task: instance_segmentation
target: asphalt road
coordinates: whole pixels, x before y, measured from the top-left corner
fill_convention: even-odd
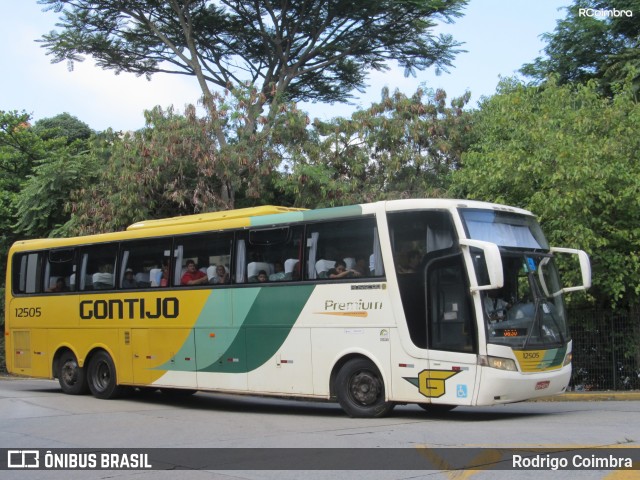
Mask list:
[[[377,461],[375,449],[395,448],[416,449],[427,447],[444,456],[452,448],[467,448],[463,452],[475,455],[477,449],[489,458],[502,448],[560,448],[578,451],[588,447],[611,447],[636,451],[640,444],[640,401],[585,401],[531,402],[503,406],[474,408],[460,407],[446,414],[428,414],[415,405],[398,406],[389,417],[380,419],[352,419],[347,417],[337,404],[201,393],[185,398],[171,398],[160,393],[137,394],[125,399],[106,401],[87,396],[63,395],[55,381],[0,377],[0,449],[99,449],[126,448],[130,449],[163,448],[169,453],[177,449],[234,448],[338,448],[352,456],[356,447]],[[593,470],[539,471],[524,469],[518,471],[450,470],[443,456],[440,468],[432,470],[361,470],[330,472],[323,469],[303,472],[306,479],[343,478],[375,480],[402,479],[586,478],[614,480],[640,478],[640,470],[626,471],[614,469]],[[49,471],[9,470],[0,472],[2,479],[74,479],[131,478],[136,480],[180,478],[237,480],[256,479],[299,479],[301,471],[223,470],[210,469],[206,471],[169,471],[119,470]],[[289,450],[279,450],[279,455],[287,455]]]

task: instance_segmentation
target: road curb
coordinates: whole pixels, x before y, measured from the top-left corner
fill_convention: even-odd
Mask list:
[[[606,391],[604,392],[569,392],[559,395],[538,398],[530,401],[551,402],[589,401],[640,401],[640,391],[621,392],[617,391]]]

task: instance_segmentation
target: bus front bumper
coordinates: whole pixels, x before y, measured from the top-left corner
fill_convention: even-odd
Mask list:
[[[571,364],[559,369],[539,372],[526,373],[513,371],[507,371],[481,366],[479,390],[476,405],[493,405],[517,402],[561,394],[566,391],[571,377]]]

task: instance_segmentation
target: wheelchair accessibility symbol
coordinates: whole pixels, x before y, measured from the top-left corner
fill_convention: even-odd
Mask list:
[[[467,385],[462,385],[460,384],[456,386],[457,398],[467,398],[468,393],[467,389]]]

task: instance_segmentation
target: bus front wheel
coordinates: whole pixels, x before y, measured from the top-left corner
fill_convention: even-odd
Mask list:
[[[79,366],[78,362],[74,354],[69,351],[65,351],[60,357],[57,364],[57,370],[56,374],[63,392],[67,394],[76,395],[81,395],[88,392],[88,387],[85,370]]]
[[[361,418],[367,418],[382,417],[388,414],[393,408],[394,404],[385,400],[385,390],[384,383],[378,370],[372,362],[363,358],[357,358],[348,361],[339,371],[336,378],[336,388],[338,401],[343,409],[350,417]]]
[[[90,359],[88,370],[88,382],[91,392],[96,398],[103,399],[109,399],[116,398],[122,394],[123,387],[117,385],[117,380],[115,364],[109,354],[104,351],[99,351]]]

